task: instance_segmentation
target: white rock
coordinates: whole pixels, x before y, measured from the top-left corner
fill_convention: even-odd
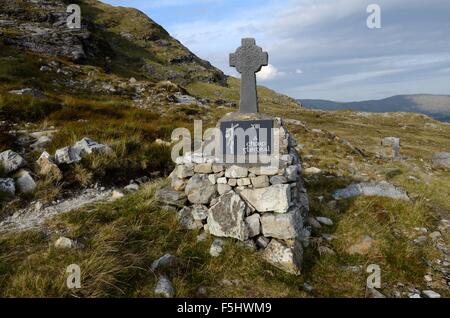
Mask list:
[[[117,200],[125,196],[124,195],[122,192],[115,190],[112,192],[111,199],[112,201]]]
[[[333,225],[333,221],[331,219],[324,217],[316,217],[316,220],[322,224],[324,225],[331,226]]]
[[[218,184],[217,186],[217,190],[220,196],[221,195],[222,195],[228,192],[233,188],[227,184]]]
[[[214,186],[217,182],[217,178],[214,174],[210,174],[209,176],[208,174],[208,179]]]
[[[260,188],[265,188],[270,186],[269,179],[269,177],[267,176],[259,176],[251,178],[251,182],[253,186],[255,189]]]
[[[279,185],[273,185],[269,187],[265,188],[257,189],[245,189],[240,193],[243,198],[246,201],[259,212],[266,212],[273,211],[279,213],[284,213],[288,211],[291,199],[291,195],[290,186],[287,184],[281,184]]]
[[[200,229],[204,226],[200,220],[195,220],[194,217],[192,213],[193,209],[192,207],[187,207],[187,206],[177,212],[177,219],[183,229],[192,230]]]
[[[133,183],[131,184],[130,184],[124,187],[124,190],[128,192],[135,192],[139,190],[139,185],[134,183]]]
[[[272,166],[265,166],[261,167],[253,167],[249,169],[249,172],[254,174],[258,176],[261,175],[272,176],[277,175],[279,171],[278,167]]]
[[[56,181],[60,181],[63,177],[62,173],[58,166],[54,163],[49,153],[44,151],[41,155],[36,162],[38,169],[38,174],[42,176],[49,176],[53,177]]]
[[[206,174],[212,173],[212,164],[210,163],[201,163],[203,164],[199,164],[194,167],[194,171],[195,173]]]
[[[84,137],[79,141],[75,143],[73,147],[74,149],[78,149],[78,151],[81,157],[94,153],[112,153],[112,149],[108,146],[103,144],[101,144],[87,137]]]
[[[2,195],[10,197],[14,196],[16,191],[14,180],[15,179],[9,178],[0,178],[0,195]]]
[[[267,237],[271,237],[279,239],[287,240],[296,238],[300,236],[303,225],[303,222],[300,211],[294,208],[289,211],[289,212],[281,214],[275,213],[265,213],[261,215],[262,234]]]
[[[76,163],[82,160],[80,153],[80,149],[76,148],[69,147],[66,147],[56,150],[55,155],[55,160],[57,164],[69,164]]]
[[[291,165],[285,169],[284,176],[291,182],[297,181],[299,177],[300,169],[299,165]]]
[[[321,169],[315,167],[311,167],[304,170],[304,172],[305,174],[310,175],[318,174],[322,172]]]
[[[17,170],[22,167],[26,164],[26,161],[18,154],[10,150],[7,150],[1,153],[0,154],[0,169],[4,174],[8,174],[12,172]]]
[[[47,136],[43,135],[45,136],[40,136],[34,143],[30,145],[31,148],[36,151],[36,150],[40,150],[44,149],[48,146],[49,146],[52,140],[49,136]]]
[[[174,289],[172,285],[172,284],[168,278],[164,276],[160,276],[155,288],[154,290],[154,294],[162,296],[166,298],[172,298],[174,295]]]
[[[248,176],[248,169],[245,167],[244,167],[233,165],[225,170],[225,177],[230,178],[244,178]]]
[[[226,184],[228,183],[227,178],[223,177],[221,177],[217,179],[217,184]]]
[[[438,293],[431,290],[426,290],[422,291],[422,294],[427,298],[441,298],[441,295]]]
[[[299,275],[301,270],[303,252],[300,242],[295,242],[290,246],[284,244],[274,239],[268,244],[262,255],[264,259],[271,264],[280,269],[287,272],[295,275]]]
[[[75,241],[69,238],[61,236],[56,241],[54,245],[57,248],[75,248],[77,244],[76,243]]]
[[[196,174],[188,181],[185,189],[185,193],[189,201],[194,204],[203,204],[208,205],[211,201],[211,199],[215,196],[216,192],[216,186],[211,183],[208,179],[208,175],[204,174]]]
[[[208,209],[205,207],[201,205],[194,205],[192,208],[192,213],[191,211],[194,220],[199,221],[206,220],[208,216]]]
[[[194,175],[194,171],[193,166],[182,165],[178,165],[176,169],[176,176],[181,179],[184,179],[190,177]]]
[[[168,253],[167,253],[153,262],[151,266],[151,270],[154,271],[158,269],[165,268],[172,266],[177,262],[177,257],[174,256]]]
[[[244,201],[240,197],[239,195],[232,191],[220,196],[218,203],[210,208],[208,212],[208,217],[207,221],[209,232],[214,235],[220,237],[232,237],[242,241],[248,239],[248,230],[244,219],[247,207]]]
[[[212,244],[209,252],[212,257],[217,257],[221,254],[223,250],[223,246],[224,244],[223,240],[219,239],[215,239]]]
[[[36,188],[36,184],[34,180],[31,176],[29,172],[22,169],[14,175],[16,185],[16,189],[20,192],[25,194],[34,192]]]
[[[241,186],[246,186],[251,185],[251,182],[249,178],[240,178],[242,179],[237,179],[237,185],[243,187]]]

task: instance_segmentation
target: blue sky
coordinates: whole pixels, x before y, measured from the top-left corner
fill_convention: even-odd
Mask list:
[[[278,0],[108,0],[102,1],[110,4],[138,8],[163,27],[196,54],[231,75],[238,75],[228,64],[228,55],[238,47],[242,37],[255,37],[258,44],[268,52],[270,65],[257,76],[260,84],[297,98],[316,98],[347,101],[382,98],[398,94],[430,93],[450,95],[450,0]],[[381,29],[370,29],[365,25],[368,15],[366,7],[373,2],[381,7]]]

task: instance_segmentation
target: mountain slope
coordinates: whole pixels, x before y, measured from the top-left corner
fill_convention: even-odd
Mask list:
[[[327,110],[341,110],[346,109],[371,112],[416,112],[425,114],[442,121],[450,121],[450,96],[446,95],[435,95],[420,94],[416,95],[399,95],[379,100],[372,100],[356,102],[338,102],[325,100],[305,99],[299,100],[305,108],[311,108]]]
[[[141,12],[135,9],[119,7],[114,7],[94,0],[76,1],[47,1],[43,0],[35,1],[16,0],[0,3],[1,22],[0,29],[4,43],[10,45],[30,50],[34,52],[69,58],[78,63],[90,64],[103,67],[107,72],[112,72],[122,76],[156,80],[171,80],[180,84],[196,80],[225,84],[225,77],[223,73],[208,62],[199,58],[171,36],[160,26]],[[66,19],[68,15],[65,11],[68,3],[77,3],[81,6],[82,30],[71,30],[66,27]]]

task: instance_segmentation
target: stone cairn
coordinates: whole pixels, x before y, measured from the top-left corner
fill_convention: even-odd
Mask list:
[[[218,128],[222,122],[251,122],[269,120],[278,131],[272,138],[279,138],[279,150],[276,155],[279,165],[243,164],[229,163],[225,164],[213,157],[196,156],[190,153],[176,159],[176,167],[170,175],[170,186],[157,190],[156,197],[168,209],[176,210],[177,218],[182,226],[187,229],[198,230],[203,228],[205,232],[217,237],[232,238],[243,242],[259,250],[265,260],[282,270],[296,275],[300,274],[303,252],[303,246],[307,245],[310,232],[304,225],[309,209],[309,204],[305,186],[301,174],[302,167],[299,155],[295,149],[296,143],[283,124],[282,119],[265,116],[257,111],[242,112],[242,99],[240,112],[227,114],[219,121]]]

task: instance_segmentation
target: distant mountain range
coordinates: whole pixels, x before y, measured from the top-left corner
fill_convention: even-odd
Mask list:
[[[329,110],[342,110],[346,109],[359,111],[372,112],[413,112],[426,114],[438,120],[450,122],[450,95],[440,95],[418,94],[416,95],[399,95],[379,100],[371,100],[355,102],[340,102],[316,99],[305,99],[297,100],[306,108]]]

